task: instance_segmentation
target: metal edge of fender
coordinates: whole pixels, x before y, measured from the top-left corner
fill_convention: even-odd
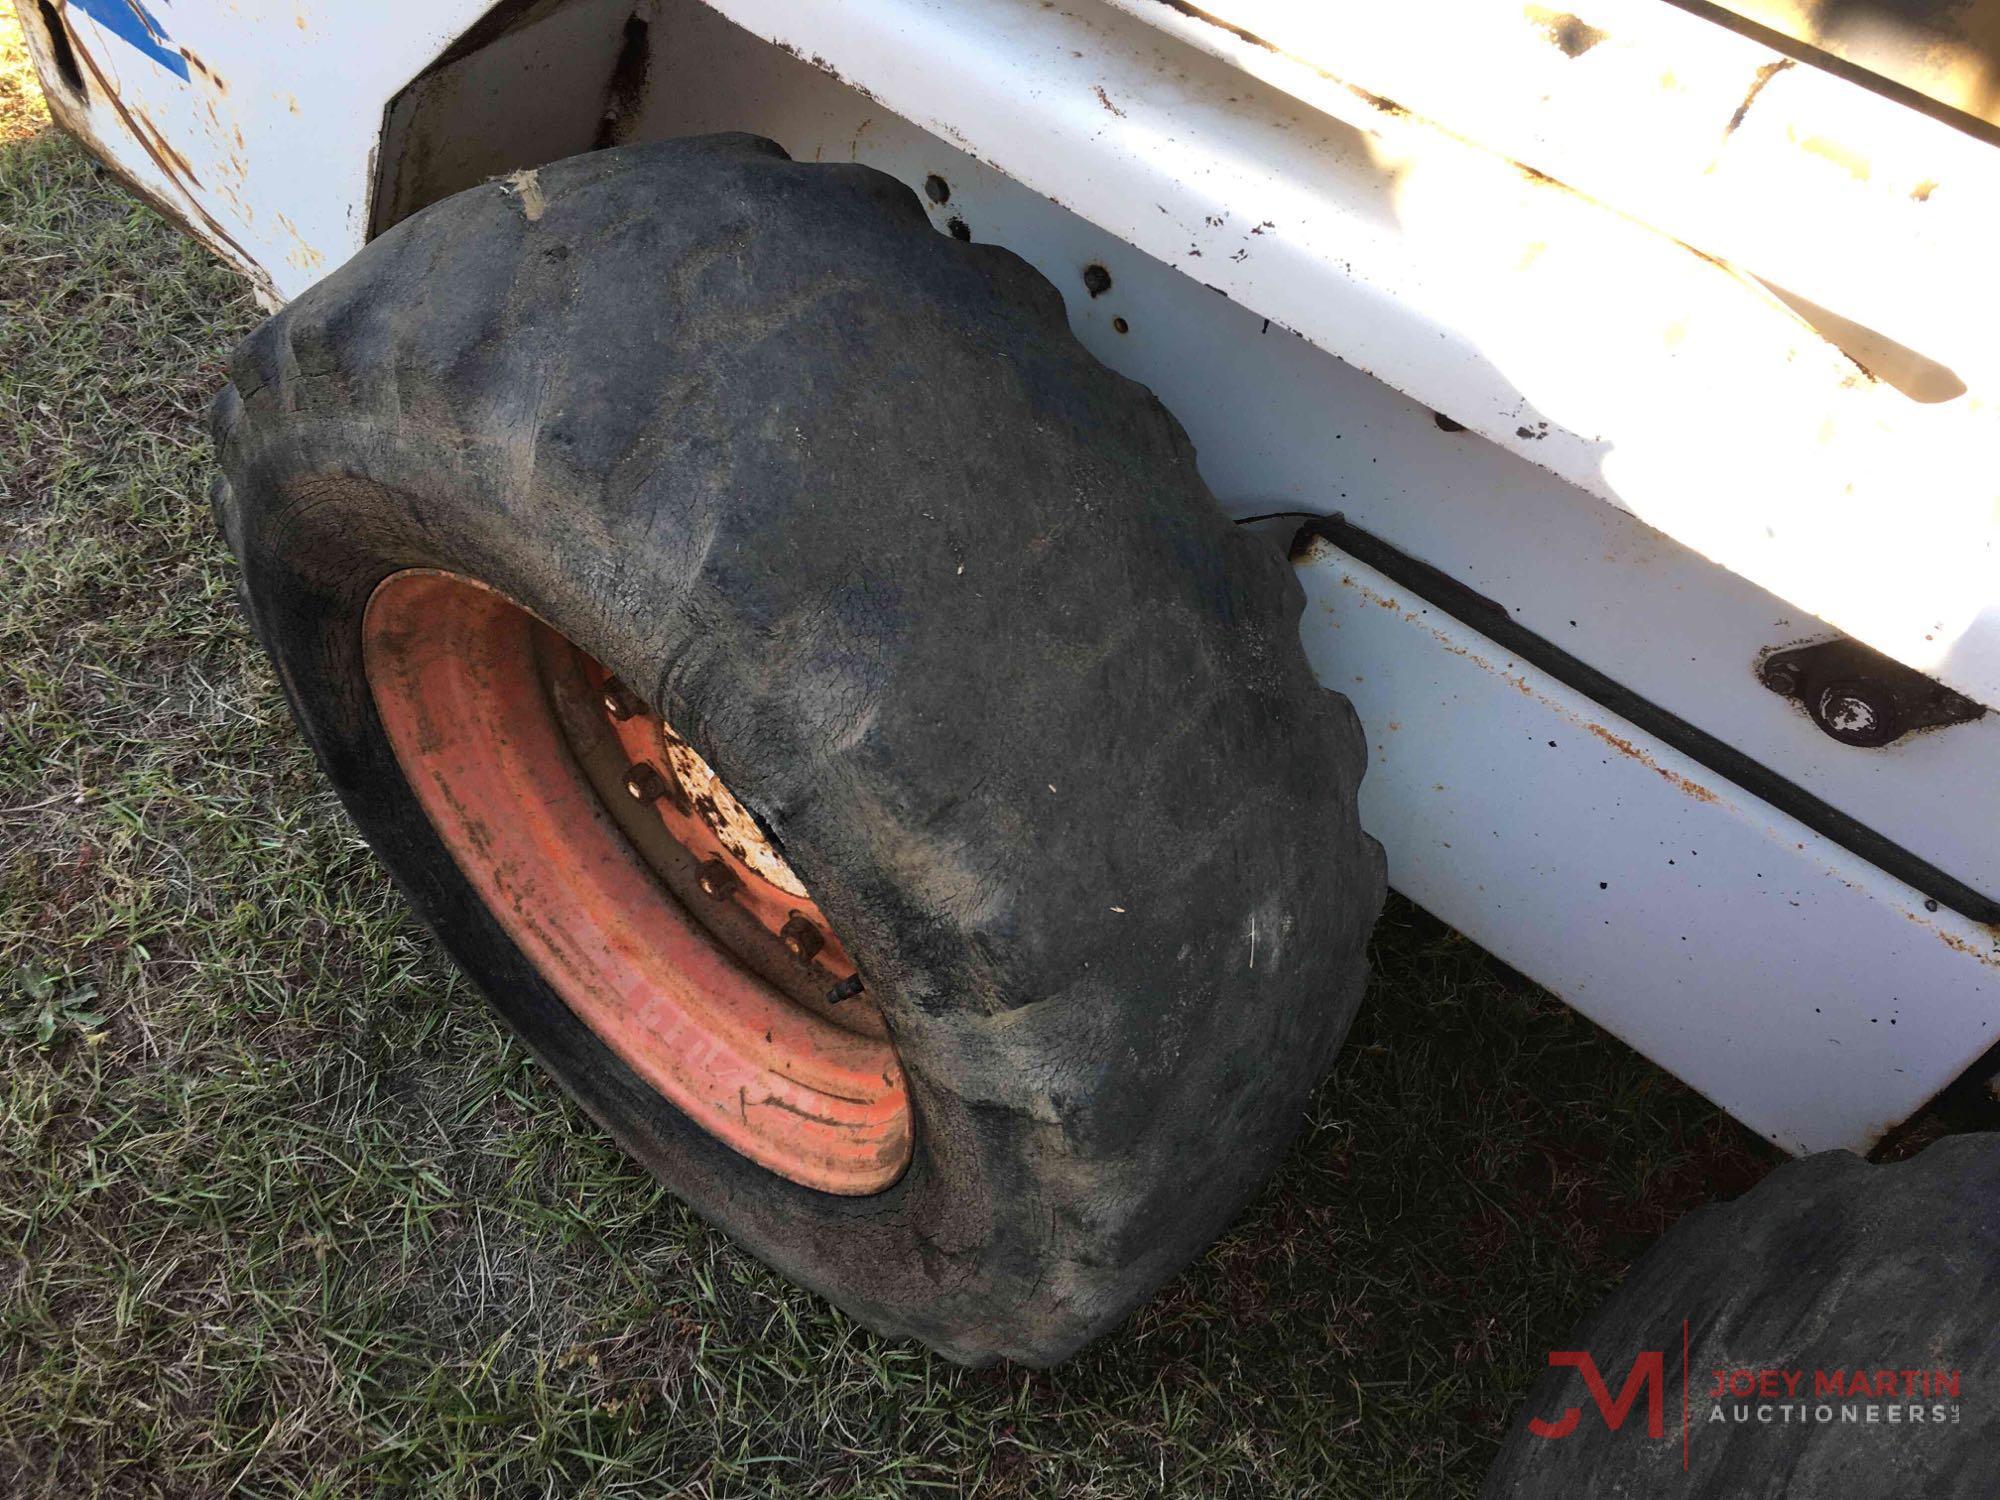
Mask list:
[[[2000,928],[2000,901],[1970,886],[1685,719],[1649,701],[1512,619],[1503,606],[1337,515],[1305,517],[1290,550],[1296,558],[1306,538],[1321,536],[1455,619],[1735,785],[1790,816],[1814,832],[1970,920]]]
[[[1819,5],[1792,0],[1667,0],[1668,4],[1865,87],[1991,143],[2000,145],[2000,95],[1969,87],[1976,72],[1992,73],[1996,60],[1976,32],[1960,24],[1964,13],[1951,6],[1926,7],[1900,35],[1887,35],[1864,24],[1849,33],[1836,10],[1822,18]]]

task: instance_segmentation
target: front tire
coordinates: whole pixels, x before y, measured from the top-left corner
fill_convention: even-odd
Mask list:
[[[918,1337],[957,1360],[1051,1363],[1114,1324],[1220,1231],[1275,1162],[1351,1022],[1382,885],[1380,852],[1354,819],[1364,749],[1350,708],[1314,682],[1297,638],[1302,596],[1282,557],[1229,524],[1201,484],[1185,434],[1147,391],[1099,366],[1071,337],[1058,293],[1013,254],[936,235],[908,189],[869,168],[794,164],[767,141],[720,136],[602,152],[541,168],[532,193],[493,183],[434,205],[383,236],[246,340],[215,408],[222,514],[252,617],[302,728],[354,818],[427,923],[567,1089],[674,1191],[765,1259],[879,1330]],[[811,893],[864,979],[907,1088],[908,1157],[880,1190],[812,1187],[718,1137],[580,1014],[413,789],[414,751],[399,758],[363,646],[368,603],[385,580],[429,569],[491,590],[627,684],[714,768]]]

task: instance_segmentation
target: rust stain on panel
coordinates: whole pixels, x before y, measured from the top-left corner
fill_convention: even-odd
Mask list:
[[[143,28],[156,40],[164,44],[168,39],[142,5],[133,0],[125,0],[126,7]]]
[[[98,152],[105,165],[163,214],[199,237],[207,235],[227,248],[238,265],[264,293],[281,302],[267,272],[195,196],[201,185],[185,161],[151,130],[150,124],[128,107],[105,72],[71,30],[69,38],[73,52],[95,85],[95,92],[117,116],[135,142],[185,202],[180,206],[118,168],[111,150]],[[94,136],[82,114],[64,107],[57,118],[79,138],[90,140]]]
[[[1815,135],[1801,142],[1802,149],[1830,162],[1846,171],[1858,181],[1867,182],[1871,175],[1871,166],[1868,158],[1856,149],[1824,136]]]
[[[316,271],[324,264],[324,255],[306,241],[289,218],[281,212],[274,215],[276,221],[295,242],[297,248],[287,254],[287,261],[298,269],[309,272]]]
[[[1567,57],[1573,59],[1580,57],[1606,39],[1607,33],[1570,13],[1559,13],[1531,4],[1525,11],[1526,16],[1546,34],[1553,45]]]
[[[198,188],[204,186],[184,155],[174,148],[146,113],[143,106],[133,105],[132,112],[136,129],[142,128],[146,138],[157,153],[156,161],[161,154],[171,160],[178,172],[179,177]]]
[[[1346,84],[1347,90],[1371,108],[1385,115],[1396,118],[1400,118],[1409,115],[1407,108],[1393,100],[1353,84]]]
[[[1613,748],[1653,770],[1672,785],[1696,801],[1714,803],[1720,801],[1716,793],[1695,781],[1659,764],[1642,748],[1619,736],[1601,724],[1585,720],[1584,727]]]
[[[226,81],[218,74],[211,71],[199,56],[184,46],[177,49],[179,54],[189,65],[191,69],[220,93],[225,93],[229,90]]]
[[[1957,934],[1936,926],[1914,911],[1905,911],[1906,917],[1933,932],[1947,947],[1988,967],[2000,969],[2000,928],[1987,928],[1990,935],[1988,948],[1983,950],[1975,943]]]
[[[1502,671],[1498,673],[1510,687],[1576,722],[1618,752],[1646,766],[1695,802],[1719,804],[1720,798],[1712,789],[1659,763],[1646,750],[1599,723],[1581,717],[1559,703],[1546,697],[1525,677]],[[1362,596],[1379,607],[1400,615],[1409,623],[1423,628],[1451,653],[1462,657],[1489,672],[1497,671],[1492,664],[1456,643],[1419,613],[1405,608],[1398,599],[1377,593],[1344,571],[1340,578],[1342,585],[1357,590]],[[1314,549],[1325,545],[1316,537],[1304,555],[1311,559],[1319,556]]]
[[[1759,95],[1775,76],[1795,65],[1793,58],[1784,58],[1763,65],[1757,69],[1750,87],[1729,121],[1724,132],[1725,138],[1735,132],[1742,124]]]

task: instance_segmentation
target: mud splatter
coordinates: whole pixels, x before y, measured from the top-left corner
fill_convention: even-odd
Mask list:
[[[539,184],[538,170],[530,168],[516,171],[500,179],[503,192],[519,197],[525,218],[530,222],[538,221],[547,208],[547,200]]]

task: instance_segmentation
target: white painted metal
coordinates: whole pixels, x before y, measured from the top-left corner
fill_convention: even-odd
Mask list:
[[[1385,843],[1394,885],[1509,961],[1781,1145],[1795,1151],[1867,1146],[1970,1064],[2000,1033],[2000,937],[1951,913],[1931,913],[1914,893],[1484,640],[1331,545],[1318,543],[1298,571],[1309,595],[1304,639],[1322,681],[1350,696],[1369,731],[1373,758],[1361,792],[1363,823]]]
[[[2000,239],[2000,152],[1950,126],[1659,0],[1565,0],[1559,7],[1496,5],[1490,0],[1321,0],[1205,0],[1201,19],[1156,0],[1107,1],[1327,110],[1354,112],[1353,88],[1364,88],[1450,131],[1959,369],[1991,377],[2000,353],[2000,302],[1992,295],[1991,245]]]
[[[1916,735],[1881,751],[1860,751],[1829,740],[1796,706],[1758,686],[1752,669],[1761,648],[1827,635],[1817,621],[1541,469],[1470,435],[1440,432],[1426,408],[1127,244],[807,63],[757,40],[694,0],[666,0],[656,22],[673,43],[656,57],[640,137],[657,138],[748,128],[771,136],[801,159],[862,160],[918,188],[932,172],[949,181],[951,202],[927,205],[940,228],[958,217],[977,239],[1005,244],[1039,266],[1064,293],[1077,333],[1104,362],[1150,386],[1189,429],[1210,487],[1240,517],[1278,510],[1345,513],[1358,524],[1508,606],[1515,619],[1639,694],[1697,724],[1976,887],[2000,893],[2000,781],[2000,715],[1941,734]],[[1113,289],[1094,299],[1083,290],[1080,268],[1094,262],[1110,268]]]
[[[153,49],[141,49],[100,18],[130,26],[126,0],[64,0],[60,8],[84,76],[81,96],[66,85],[54,66],[36,0],[15,0],[52,112],[178,220],[251,278],[268,304],[294,296],[351,255],[364,241],[377,138],[386,101],[488,8],[492,0],[428,0],[420,6],[389,0],[212,0],[147,6],[157,34]],[[178,58],[185,76],[159,59]]]
[[[1951,680],[2000,680],[2000,649],[1960,630],[1967,605],[1994,598],[1991,524],[1967,510],[1969,464],[1911,402],[1873,384],[1762,292],[1669,240],[1422,124],[1348,95],[1366,132],[1107,7],[998,1],[844,0],[805,8],[751,0],[649,4],[658,45],[640,137],[729,127],[771,133],[799,156],[868,160],[916,184],[933,171],[952,182],[951,217],[1031,258],[1065,291],[1077,331],[1105,360],[1152,385],[1194,435],[1207,479],[1235,513],[1334,509],[1508,605],[1516,619],[1974,885],[2000,889],[2000,718],[1864,753],[1835,745],[1750,677],[1758,648],[1826,633],[1806,610],[1704,560],[1687,540],[1759,577],[1799,577],[1798,594],[1879,605],[1879,645],[1929,587]],[[1946,1081],[1991,1038],[1993,959],[1977,931],[1737,791],[1685,771],[1717,799],[1692,798],[1661,774],[1667,752],[1613,728],[1652,760],[1631,786],[1606,772],[1607,744],[1562,715],[1587,709],[1517,670],[1460,679],[1465,631],[1425,629],[1374,608],[1360,626],[1334,610],[1308,614],[1307,644],[1323,667],[1351,649],[1380,652],[1349,690],[1381,745],[1365,814],[1388,844],[1398,884],[1785,1144],[1863,1143]],[[378,0],[330,14],[183,0],[161,13],[219,83],[117,67],[118,102],[54,101],[104,151],[212,241],[225,231],[277,296],[296,293],[319,273],[301,245],[334,263],[360,245],[383,106],[482,6],[458,0],[408,19]],[[603,37],[567,52],[535,42],[494,50],[492,82],[522,166],[577,148],[533,126],[534,97],[566,78],[602,93]],[[1615,943],[1574,921],[1569,864],[1584,854],[1619,871]],[[1783,956],[1729,923],[1727,892],[1758,908],[1770,881],[1786,884]],[[1772,1025],[1806,995],[1841,1024],[1835,1083],[1811,1037]],[[1488,821],[1477,859],[1439,853],[1436,782],[1454,787],[1452,818]],[[136,144],[125,117],[154,122],[192,169],[162,173]],[[1925,460],[1941,466],[1958,490],[1883,488]],[[1924,1001],[1866,1024],[1885,974]],[[1508,737],[1543,718],[1568,726],[1524,760]],[[1702,850],[1702,882],[1652,856],[1675,840]],[[767,23],[811,63],[751,38],[721,12]],[[1633,518],[1677,498],[1677,542]],[[1759,1082],[1741,1064],[1744,1047],[1794,1064]],[[1113,291],[1092,300],[1078,276],[1094,260],[1113,269]],[[1439,431],[1428,407],[1482,428],[1497,441]],[[1713,954],[1683,986],[1682,934]],[[1545,895],[1488,897],[1503,869]],[[126,44],[79,28],[92,58]],[[1571,804],[1587,788],[1601,816],[1581,824]],[[306,62],[284,28],[313,37]],[[1768,453],[1745,448],[1768,422]]]

